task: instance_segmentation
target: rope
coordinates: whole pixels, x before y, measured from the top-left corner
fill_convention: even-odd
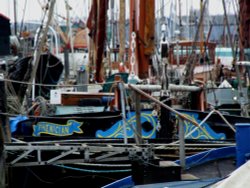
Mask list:
[[[108,116],[104,116],[103,118],[103,116],[87,117],[72,116],[66,117],[67,116],[63,117],[59,116],[58,117],[46,116],[35,116],[29,115],[26,117],[37,118],[45,118],[56,119],[60,118],[61,119],[67,119],[71,118],[72,120],[73,118],[80,119],[78,118],[85,119],[101,119],[112,118],[121,117],[120,113],[119,115]],[[0,115],[10,116],[15,117],[15,116],[19,116],[20,114],[3,113],[0,113]]]
[[[55,86],[55,84],[45,84],[35,83],[35,84],[31,82],[15,81],[17,80],[7,79],[1,79],[1,81],[11,82],[16,83],[29,85],[44,86]],[[113,82],[109,82],[94,84],[86,84],[70,85],[65,85],[67,84],[61,85],[56,85],[59,87],[70,87],[75,86],[73,87],[83,86],[87,86],[85,85],[90,86],[99,85],[110,84],[118,83],[115,81]]]
[[[127,172],[131,172],[131,169],[123,170],[96,170],[82,169],[68,166],[62,165],[53,165],[55,166],[68,169],[73,170],[84,172],[95,173],[116,173]]]

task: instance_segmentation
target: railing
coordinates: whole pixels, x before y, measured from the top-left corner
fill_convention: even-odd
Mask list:
[[[200,129],[203,131],[205,131],[202,126],[213,113],[217,113],[228,126],[235,132],[235,131],[234,127],[230,124],[220,112],[214,109],[202,120],[200,124],[199,124],[191,119],[190,119],[183,114],[179,112],[167,105],[146,93],[137,87],[137,85],[128,84],[129,88],[136,92],[136,95],[142,95],[143,96],[153,101],[157,104],[165,108],[179,117],[179,141],[177,141],[170,144],[176,144],[179,142],[180,163],[181,167],[185,170],[185,139],[198,129]],[[185,136],[184,127],[184,121],[187,121],[191,123],[197,127],[194,129],[189,133]],[[140,132],[137,132],[136,137],[141,137],[135,139],[138,140],[142,138],[141,136],[141,127],[137,127],[137,131],[140,131]],[[140,98],[141,97],[137,96],[135,100],[139,100]],[[139,122],[141,121],[137,122],[137,126],[141,126]],[[137,121],[140,120],[140,117],[136,117]],[[140,113],[136,113],[136,116],[140,116]],[[139,101],[136,101],[136,104],[139,104]],[[146,87],[148,91],[150,87]],[[123,125],[126,126],[126,124]],[[126,129],[126,127],[123,128]],[[136,111],[138,110],[137,108]],[[138,142],[141,143],[143,142]]]

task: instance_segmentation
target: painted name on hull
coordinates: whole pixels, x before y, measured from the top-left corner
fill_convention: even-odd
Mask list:
[[[75,133],[82,134],[80,133],[84,133],[83,132],[80,127],[83,123],[75,121],[76,120],[68,120],[66,124],[64,125],[57,124],[46,122],[39,122],[35,125],[33,127],[33,136],[40,136],[41,134],[45,134],[57,136],[69,136]]]

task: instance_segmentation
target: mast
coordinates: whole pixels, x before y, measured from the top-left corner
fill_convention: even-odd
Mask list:
[[[155,48],[154,44],[155,36],[154,37],[155,31],[154,32],[155,22],[155,1],[153,0],[131,0],[130,3],[130,37],[132,32],[136,33],[136,66],[136,73],[141,79],[148,78],[148,73],[151,55],[154,53],[154,48]],[[130,55],[131,53],[131,48],[130,50]]]
[[[177,0],[175,0],[174,3],[173,8],[174,12],[174,16],[173,29],[173,37],[176,38],[175,31],[176,33],[176,29],[177,17]]]
[[[201,19],[200,22],[201,26],[200,24],[200,47],[201,57],[204,58],[204,51],[203,47],[204,33],[204,19]],[[202,15],[204,14],[205,8],[203,8],[203,0],[200,0],[200,10]]]
[[[103,82],[103,78],[102,65],[103,56],[104,48],[106,40],[106,21],[108,5],[108,0],[104,0],[100,1],[97,0],[93,0],[92,6],[89,15],[87,22],[87,27],[88,27],[90,31],[89,36],[93,39],[94,49],[94,63],[96,67],[95,70],[95,78],[97,82]]]
[[[125,1],[121,0],[123,1],[120,1],[120,11],[119,32],[120,43],[119,50],[119,62],[123,62],[124,61],[125,47]]]
[[[240,49],[240,59],[241,61],[245,60],[248,61],[250,60],[249,56],[250,42],[250,31],[249,33],[250,27],[250,1],[248,0],[239,0],[240,9],[239,13],[240,25],[239,31]],[[247,56],[246,54],[247,52]]]
[[[242,88],[244,87],[242,87],[242,83],[241,81],[239,68],[236,64],[235,68],[236,70],[236,74],[239,85],[238,84],[239,92],[240,102],[241,108],[241,112],[243,116],[248,117],[248,111],[246,106],[242,103],[244,99],[244,96]],[[230,26],[229,26],[227,14],[225,0],[223,0],[222,3],[223,3],[224,13],[226,24],[228,32],[230,45],[232,50],[233,58],[233,64],[235,64],[236,59],[236,55],[235,50],[231,36]]]
[[[70,68],[69,63],[69,47],[68,43],[69,37],[70,24],[70,20],[69,11],[70,7],[67,0],[65,0],[66,16],[66,31],[65,33],[67,38],[66,41],[64,49],[64,61],[65,69],[64,74],[65,72],[65,77],[64,79],[65,83],[68,83],[69,77]],[[71,43],[70,44],[71,46]]]
[[[34,58],[32,63],[33,65],[32,73],[31,75],[30,82],[33,82],[33,85],[29,84],[27,90],[27,94],[26,92],[27,99],[29,98],[31,93],[32,87],[34,88],[35,80],[37,71],[40,58],[42,51],[42,49],[44,46],[46,39],[49,27],[50,24],[53,16],[53,12],[55,3],[55,0],[51,0],[49,6],[48,19],[45,27],[42,34],[43,34],[39,42],[38,41],[38,46],[37,46],[35,51],[34,54]]]
[[[13,0],[14,10],[14,34],[17,35],[17,12],[16,7],[17,5],[16,0]]]
[[[181,13],[182,10],[181,5],[181,0],[179,0],[178,5],[179,3],[179,28],[180,32],[179,37],[181,41],[183,34],[182,16]]]
[[[114,0],[110,0],[110,9],[111,7],[110,12],[110,17],[111,15],[110,19],[111,25],[110,24],[111,28],[111,43],[112,41],[111,48],[113,48],[114,50],[115,46],[115,31],[114,20],[115,22],[114,15]]]

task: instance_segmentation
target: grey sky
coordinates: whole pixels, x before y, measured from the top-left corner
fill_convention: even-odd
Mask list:
[[[42,15],[41,5],[45,4],[46,0],[27,0],[26,11],[24,13],[25,2],[26,0],[17,0],[17,8],[18,10],[17,15],[18,21],[22,21],[23,15],[25,21],[30,20],[35,20],[39,21],[41,19]],[[71,16],[81,18],[87,17],[88,13],[87,8],[89,5],[89,0],[67,0],[72,7]],[[13,7],[13,0],[0,0],[0,13],[2,13],[10,18],[13,23],[14,18]],[[181,0],[182,8],[182,15],[185,15],[192,6],[195,10],[200,8],[200,0]],[[209,11],[211,15],[219,14],[223,14],[222,0],[209,0]],[[158,15],[160,11],[159,11],[162,6],[161,2],[165,3],[164,4],[164,11],[167,17],[170,11],[170,3],[178,2],[178,0],[155,0],[158,2],[158,6],[156,6],[156,15]],[[57,3],[55,11],[60,15],[66,17],[66,12],[65,7],[64,0],[57,0]],[[234,13],[233,6],[237,0],[226,0],[228,9],[230,13]],[[116,7],[118,7],[119,1],[115,0],[116,4]],[[178,12],[178,5],[177,10]]]

